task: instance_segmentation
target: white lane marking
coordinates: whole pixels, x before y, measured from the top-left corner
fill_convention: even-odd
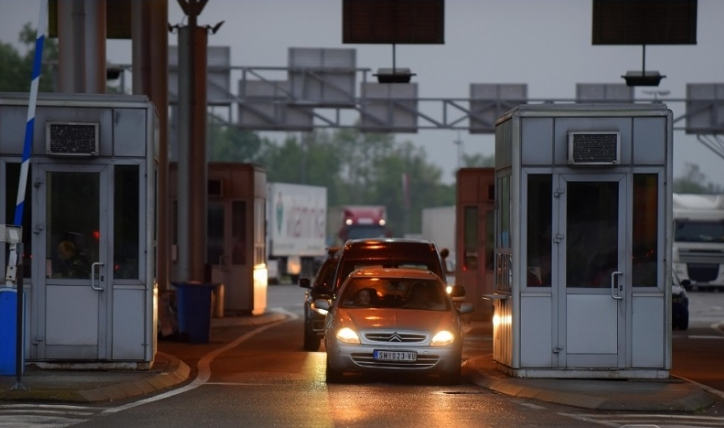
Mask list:
[[[679,428],[689,427],[720,426],[724,425],[724,418],[720,417],[699,416],[693,415],[659,414],[625,414],[621,413],[603,414],[582,414],[558,413],[560,415],[587,422],[589,424],[594,423],[600,425],[622,428],[664,427]]]
[[[27,408],[38,409],[36,408],[55,409],[78,410],[87,409],[92,410],[105,409],[105,407],[100,408],[98,407],[83,406],[69,405],[65,405],[57,404],[59,405],[45,404],[35,404],[26,403],[22,404],[8,404],[0,405],[0,409],[4,409],[7,408],[11,409],[16,408]]]
[[[538,404],[528,403],[518,403],[522,406],[523,406],[537,410],[547,409],[543,406],[537,405]]]
[[[288,318],[262,326],[239,337],[225,346],[210,352],[202,357],[197,364],[198,372],[197,377],[189,384],[183,387],[152,397],[144,399],[115,408],[110,408],[101,413],[101,415],[113,414],[142,405],[166,399],[195,389],[205,384],[211,376],[210,366],[213,359],[223,352],[238,346],[245,341],[262,332],[268,329],[293,320],[299,318],[296,314],[280,309],[275,311],[286,314]]]

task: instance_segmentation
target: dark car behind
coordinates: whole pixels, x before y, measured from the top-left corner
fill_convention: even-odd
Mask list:
[[[374,238],[366,239],[348,240],[343,247],[334,280],[333,290],[335,294],[349,274],[360,267],[377,266],[390,268],[411,267],[430,271],[438,276],[445,282],[446,276],[442,258],[436,245],[431,241],[420,239],[396,238]]]
[[[330,298],[332,295],[332,286],[337,265],[339,258],[340,248],[331,246],[328,250],[328,256],[324,261],[318,270],[313,279],[305,278],[301,278],[299,282],[299,286],[306,289],[304,305],[304,349],[307,351],[318,351],[324,332],[325,315],[313,309],[312,303],[315,299],[324,298]]]
[[[689,301],[686,290],[689,280],[686,280],[682,283],[674,271],[673,276],[672,291],[672,329],[687,330],[689,322],[689,311],[688,307]]]

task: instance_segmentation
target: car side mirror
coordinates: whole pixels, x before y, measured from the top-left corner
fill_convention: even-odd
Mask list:
[[[330,309],[331,305],[329,301],[325,299],[316,299],[312,302],[311,307],[312,309],[319,312],[320,313],[326,315]]]
[[[299,279],[299,287],[309,289],[311,289],[311,281],[310,279],[306,277],[303,277]]]
[[[474,305],[471,303],[463,303],[459,305],[458,310],[460,314],[468,314],[474,312]]]

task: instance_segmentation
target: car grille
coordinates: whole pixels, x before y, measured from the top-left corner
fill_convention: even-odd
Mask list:
[[[688,274],[690,279],[697,282],[710,282],[716,280],[718,276],[719,270],[719,264],[696,264],[690,263],[687,267]]]
[[[679,249],[679,256],[680,262],[690,264],[695,264],[699,263],[704,265],[709,264],[716,265],[724,263],[724,253],[719,250],[708,250],[686,249]]]
[[[427,335],[423,334],[402,333],[392,332],[375,332],[373,333],[368,333],[364,334],[365,339],[372,342],[380,342],[403,343],[419,343],[427,340]]]
[[[428,369],[434,367],[437,363],[440,357],[433,355],[426,355],[418,354],[416,362],[386,361],[374,361],[372,353],[352,353],[351,357],[354,363],[362,367],[376,367],[399,368],[422,369]]]

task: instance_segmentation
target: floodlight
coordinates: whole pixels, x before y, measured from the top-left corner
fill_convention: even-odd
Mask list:
[[[16,244],[22,242],[22,227],[13,225],[0,225],[0,242],[6,242],[12,244]]]
[[[379,68],[377,74],[372,74],[378,78],[378,83],[410,83],[411,77],[415,75],[414,73],[411,73],[409,68]]]
[[[667,76],[662,75],[657,71],[648,71],[644,72],[634,71],[628,71],[625,76],[620,76],[625,79],[627,86],[658,86],[661,80]]]

